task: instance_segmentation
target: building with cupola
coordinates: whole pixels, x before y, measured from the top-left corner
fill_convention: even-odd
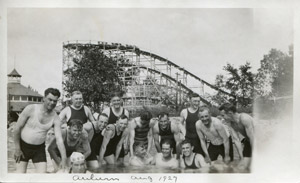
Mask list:
[[[6,76],[8,76],[7,93],[7,99],[8,111],[10,115],[15,113],[18,114],[29,104],[40,103],[42,103],[43,96],[41,95],[35,90],[29,86],[27,87],[21,84],[21,77],[22,77],[15,68],[11,73]]]

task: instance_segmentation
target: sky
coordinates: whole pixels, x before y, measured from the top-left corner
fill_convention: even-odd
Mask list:
[[[142,49],[156,54],[168,59],[204,80],[213,84],[217,74],[224,74],[223,67],[228,63],[238,66],[250,62],[253,67],[252,71],[256,72],[260,65],[260,61],[271,49],[275,48],[287,53],[289,45],[293,43],[293,12],[288,9],[265,9],[237,8],[233,9],[225,8],[219,9],[209,8],[180,8],[94,8],[7,8],[7,73],[11,72],[15,67],[22,76],[22,84],[26,86],[30,85],[40,93],[49,87],[62,88],[62,43],[69,40],[87,40],[113,42],[134,45]]]

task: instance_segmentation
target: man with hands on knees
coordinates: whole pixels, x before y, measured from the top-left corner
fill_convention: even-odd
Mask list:
[[[49,88],[45,90],[43,101],[43,104],[33,104],[29,105],[24,109],[20,115],[15,127],[14,136],[15,149],[16,171],[18,173],[26,173],[27,169],[28,162],[31,158],[37,173],[46,173],[47,163],[46,158],[45,145],[45,141],[47,136],[47,132],[54,126],[55,137],[57,146],[62,158],[60,166],[64,169],[66,168],[66,151],[63,142],[61,131],[61,122],[54,109],[60,96],[59,90],[53,88]]]

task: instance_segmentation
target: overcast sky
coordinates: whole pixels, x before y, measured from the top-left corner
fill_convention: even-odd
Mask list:
[[[22,76],[22,82],[25,86],[30,85],[41,93],[48,87],[55,87],[61,89],[62,75],[62,43],[69,40],[90,40],[112,42],[135,45],[144,50],[152,52],[168,59],[208,82],[213,84],[217,74],[225,72],[221,69],[228,62],[238,66],[249,61],[253,67],[252,71],[256,72],[262,58],[272,47],[288,53],[288,46],[293,43],[293,13],[288,9],[166,9],[110,9],[96,8],[92,9],[34,8],[10,8],[7,15],[8,55],[7,72],[9,73],[15,67]]]

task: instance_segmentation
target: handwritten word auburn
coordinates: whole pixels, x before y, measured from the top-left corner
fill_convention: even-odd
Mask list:
[[[108,178],[98,177],[94,177],[94,174],[89,174],[91,175],[74,175],[73,177],[73,181],[111,181],[111,182],[115,181],[119,181],[119,178]]]

